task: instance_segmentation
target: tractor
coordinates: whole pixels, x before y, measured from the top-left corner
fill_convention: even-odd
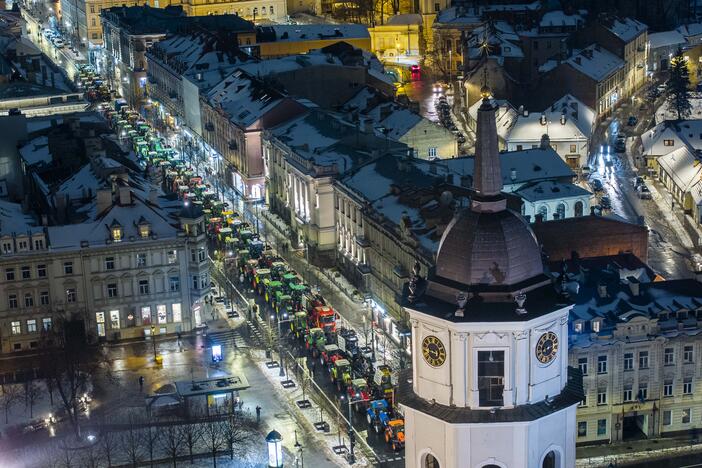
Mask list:
[[[343,358],[343,356],[340,350],[337,345],[333,344],[326,344],[322,347],[320,359],[320,363],[327,366],[330,370],[336,360]]]
[[[351,329],[347,328],[341,328],[338,333],[337,338],[337,343],[339,347],[349,360],[354,360],[359,353],[358,338],[355,331]]]
[[[404,419],[395,419],[388,421],[385,427],[385,439],[386,443],[390,444],[393,451],[401,450],[404,446],[405,442],[404,423]]]
[[[312,311],[310,318],[312,322],[312,326],[321,328],[328,334],[333,334],[336,330],[336,313],[330,306],[317,306]]]
[[[291,331],[298,340],[304,336],[307,329],[307,314],[303,311],[299,311],[301,312],[296,312],[290,324]]]
[[[326,337],[322,329],[318,328],[310,328],[307,338],[306,348],[311,351],[313,359],[318,357],[321,349],[326,345]]]
[[[368,407],[370,395],[368,384],[364,378],[357,378],[352,380],[350,385],[347,390],[348,396],[353,403],[354,401],[354,409],[358,412],[365,411]]]
[[[376,433],[380,434],[390,420],[389,411],[389,406],[387,401],[383,399],[370,402],[369,408],[367,410],[367,419],[369,426],[373,428]]]
[[[350,385],[352,380],[351,375],[351,366],[349,361],[345,359],[336,359],[332,367],[330,372],[331,380],[336,386],[338,391],[342,391],[342,389],[346,388]]]

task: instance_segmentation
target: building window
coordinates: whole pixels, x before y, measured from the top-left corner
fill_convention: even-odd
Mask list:
[[[42,327],[44,331],[50,331],[52,328],[52,318],[48,317],[42,319]]]
[[[151,310],[150,306],[142,306],[141,309],[142,324],[145,325],[150,325],[151,323]]]
[[[22,266],[21,269],[21,275],[22,279],[30,279],[31,277],[31,273],[30,266]]]
[[[7,254],[12,253],[13,249],[12,248],[12,243],[10,242],[3,242],[2,245],[2,249],[3,253]]]
[[[685,377],[683,383],[683,394],[686,395],[691,395],[693,392],[693,382],[691,377]]]
[[[578,424],[578,437],[586,437],[587,435],[587,422],[585,421],[579,421]]]
[[[664,383],[663,389],[663,393],[665,397],[672,397],[673,395],[673,381],[671,380],[665,380]]]
[[[105,332],[105,316],[104,312],[96,312],[95,317],[96,315],[96,321],[97,333],[99,337],[105,337],[106,333]]]
[[[18,243],[18,247],[20,251],[24,251],[28,250],[28,244],[26,240],[20,240]]]
[[[145,267],[146,265],[146,253],[138,253],[136,257],[137,263],[137,267]]]
[[[583,395],[583,399],[580,402],[578,406],[582,407],[586,407],[587,405],[587,391],[585,390]]]
[[[36,319],[30,319],[29,321],[28,319],[26,323],[27,327],[27,333],[36,333],[37,329],[37,324]]]
[[[120,242],[122,239],[123,234],[122,231],[122,227],[116,224],[112,226],[111,230],[112,240],[115,242]],[[93,33],[93,39],[96,39],[96,35],[97,34]]]
[[[65,261],[63,265],[64,269],[64,274],[67,275],[72,275],[73,273],[73,262],[71,261],[67,261],[66,263]]]
[[[199,262],[203,262],[206,260],[207,256],[207,255],[206,251],[204,247],[200,247],[198,250],[198,258]]]
[[[110,314],[110,325],[112,329],[119,329],[120,327],[120,314],[119,310],[111,310],[109,314]]]
[[[627,383],[624,387],[623,394],[623,400],[624,402],[628,402],[632,401],[633,397],[632,385]]]
[[[177,262],[177,250],[169,250],[167,253],[167,260],[169,264],[173,264]]]
[[[35,247],[35,250],[43,250],[44,248],[44,240],[42,239],[35,239],[34,243]]]
[[[177,276],[171,276],[170,278],[169,276],[169,281],[170,291],[173,292],[178,292],[180,289],[180,278]]]
[[[633,368],[633,353],[625,353],[624,355],[624,359],[623,366],[625,371],[632,370]]]
[[[157,314],[158,324],[166,324],[167,322],[167,312],[166,305],[157,305]]]
[[[598,356],[597,366],[597,370],[598,374],[606,374],[607,372],[607,357],[608,356],[604,355],[602,356]]]
[[[478,351],[478,376],[479,406],[486,407],[502,406],[504,402],[503,400],[504,358],[504,351]]]
[[[108,284],[107,285],[107,290],[108,296],[109,298],[113,298],[118,296],[117,285],[116,283],[110,283]]]
[[[13,335],[17,335],[21,334],[21,322],[19,321],[15,321],[11,322],[11,334]]]
[[[665,348],[664,351],[664,365],[674,365],[674,348]]]
[[[570,147],[570,153],[572,154],[577,153],[577,145],[575,144],[571,144]]]
[[[647,400],[647,397],[648,387],[647,383],[639,383],[638,390],[637,399],[643,402],[643,401]]]
[[[33,307],[34,303],[33,301],[33,297],[31,293],[26,293],[24,296],[24,303],[25,307]]]
[[[639,354],[639,369],[647,369],[649,366],[649,361],[648,357],[649,355],[648,351],[640,351]]]
[[[106,257],[105,260],[105,269],[108,270],[114,270],[115,268],[115,258],[113,257]]]
[[[607,431],[607,423],[606,419],[598,419],[597,426],[597,435],[599,436],[606,435]]]
[[[139,225],[139,234],[141,238],[148,238],[150,234],[150,225],[147,223],[143,223]]]
[[[428,156],[429,158],[433,158],[437,157],[437,148],[435,147],[429,147],[428,150]]]
[[[182,321],[182,313],[181,304],[179,303],[174,303],[173,305],[172,303],[172,308],[173,322],[178,323]]]
[[[199,278],[197,275],[193,275],[195,276],[192,276],[192,286],[194,290],[198,290],[199,288]]]
[[[607,404],[607,393],[606,389],[604,390],[598,390],[597,397],[597,404],[599,405],[603,405]]]
[[[693,346],[691,345],[685,345],[684,348],[683,359],[684,363],[692,363],[694,359],[693,352]]]
[[[664,145],[665,146],[674,146],[674,140],[670,139],[666,139],[663,141]]]
[[[47,276],[47,272],[46,265],[44,264],[39,264],[41,265],[37,265],[37,276],[41,278],[45,277]]]
[[[578,365],[581,372],[584,376],[588,374],[588,359],[589,358],[585,357],[583,358],[579,358],[578,361]]]
[[[663,424],[664,426],[668,426],[671,425],[672,421],[672,411],[670,410],[666,410],[664,411],[663,412]]]
[[[139,291],[141,295],[148,295],[149,293],[149,280],[147,279],[145,280],[139,280]]]
[[[40,305],[45,306],[49,305],[49,295],[48,291],[43,291],[41,292],[40,293]]]
[[[682,410],[681,424],[689,424],[690,422],[691,411],[690,408],[686,408]]]
[[[66,290],[66,294],[67,302],[70,303],[75,303],[76,301],[76,289],[74,288],[69,288]]]
[[[272,4],[269,8],[270,15],[274,15],[274,7]]]
[[[6,268],[5,272],[6,274],[6,280],[9,281],[14,281],[15,279],[15,272],[14,268]]]
[[[8,308],[12,309],[16,309],[18,306],[17,295],[15,294],[9,294],[8,297]]]

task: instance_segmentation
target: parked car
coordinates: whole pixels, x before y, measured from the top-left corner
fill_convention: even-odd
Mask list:
[[[642,184],[637,187],[637,193],[639,198],[642,199],[651,199],[652,195],[649,189],[646,185],[642,183]]]
[[[591,180],[590,181],[590,185],[592,189],[596,192],[600,192],[604,190],[604,186],[601,180],[596,178]]]
[[[645,183],[642,177],[640,176],[638,176],[632,179],[632,184],[635,189],[638,189],[639,186],[644,184]]]
[[[636,125],[638,122],[638,118],[634,116],[629,116],[627,123],[628,126],[636,126]]]
[[[590,175],[591,173],[591,168],[588,166],[586,165],[581,167],[581,173],[582,177],[586,177]]]
[[[611,210],[612,208],[611,201],[609,197],[607,196],[602,196],[600,200],[600,206],[602,210]]]
[[[622,139],[618,138],[617,139],[615,143],[614,148],[617,153],[622,153],[626,151],[626,141],[623,137]]]

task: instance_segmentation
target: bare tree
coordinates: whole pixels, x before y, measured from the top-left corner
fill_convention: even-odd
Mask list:
[[[202,424],[202,440],[208,450],[212,455],[213,467],[217,468],[217,452],[225,447],[226,441],[224,435],[223,424],[221,420],[211,417]]]
[[[9,420],[9,413],[12,407],[16,405],[20,401],[22,393],[21,389],[18,385],[12,384],[4,385],[0,397],[0,405],[4,411],[5,419],[5,424],[8,424]]]
[[[150,467],[154,467],[154,453],[158,446],[159,432],[159,428],[154,428],[151,420],[146,421],[147,426],[143,432],[143,435],[146,448],[148,452],[149,458]]]
[[[101,428],[101,433],[99,441],[99,445],[108,467],[112,465],[112,460],[115,453],[117,449],[117,445],[115,435],[104,428]]]
[[[166,453],[171,460],[174,468],[176,468],[177,458],[181,451],[181,446],[184,444],[183,433],[178,425],[168,425],[161,428],[159,432],[158,442],[159,446],[164,453]]]
[[[203,435],[202,427],[197,423],[187,423],[178,427],[182,442],[187,447],[191,465],[194,461],[194,449]]]
[[[101,447],[96,444],[92,444],[80,450],[79,462],[79,466],[86,468],[99,468],[103,466],[102,459]]]
[[[227,418],[221,421],[221,427],[225,443],[229,451],[231,461],[234,457],[235,451],[239,454],[244,454],[251,446],[255,437],[256,431],[256,426],[248,411],[246,413],[233,411],[229,414]]]
[[[33,418],[33,408],[37,402],[43,398],[42,389],[36,382],[32,381],[26,382],[24,387],[25,397],[25,407],[29,407],[30,414],[30,418]]]
[[[136,419],[133,414],[129,414],[129,425],[128,429],[119,433],[120,450],[125,455],[132,466],[136,468],[140,463],[142,461],[144,448],[142,439],[143,435],[140,430],[136,426]]]
[[[56,445],[59,451],[58,457],[56,458],[57,464],[56,466],[62,468],[76,468],[81,465],[77,459],[76,461],[76,452],[69,447],[68,446],[65,438],[62,438],[60,442]]]

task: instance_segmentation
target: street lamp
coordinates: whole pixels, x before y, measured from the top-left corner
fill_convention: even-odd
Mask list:
[[[283,466],[282,443],[282,438],[281,434],[274,430],[266,436],[266,441],[268,449],[268,468],[279,468]]]
[[[294,447],[298,450],[299,454],[298,458],[296,458],[296,467],[299,468],[304,468],[303,448],[302,444],[299,443],[297,437],[297,432],[295,429],[295,442]]]
[[[348,431],[350,451],[349,452],[349,463],[352,464],[355,462],[355,457],[354,453],[355,439],[354,432],[352,424],[352,404],[356,404],[365,400],[361,399],[353,400],[351,395],[347,398],[343,393],[340,397],[341,401],[348,400],[348,425],[349,423]]]

